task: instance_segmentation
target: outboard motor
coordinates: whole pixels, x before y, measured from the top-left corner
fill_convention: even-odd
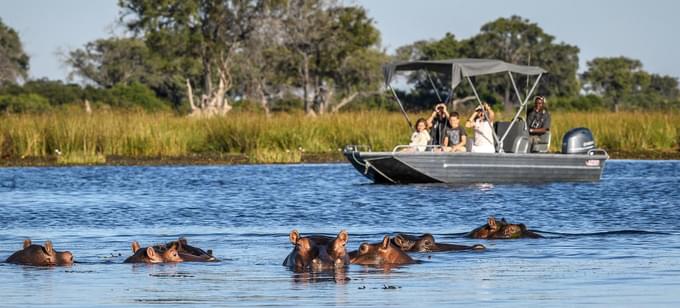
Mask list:
[[[595,144],[594,139],[590,130],[587,128],[580,127],[582,128],[575,128],[570,130],[564,135],[562,145],[562,154],[586,154],[590,150],[595,148]]]

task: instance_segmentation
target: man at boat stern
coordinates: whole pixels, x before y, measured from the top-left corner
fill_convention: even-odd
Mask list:
[[[542,96],[535,96],[534,105],[533,109],[529,110],[527,116],[527,121],[529,129],[530,138],[529,139],[531,146],[531,152],[547,152],[549,147],[550,137],[550,124],[551,120],[549,112],[545,107],[545,98]]]

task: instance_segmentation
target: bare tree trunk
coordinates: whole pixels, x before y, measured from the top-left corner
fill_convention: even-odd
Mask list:
[[[452,102],[452,106],[451,110],[453,111],[458,110],[460,104],[462,104],[468,101],[473,100],[477,97],[473,96],[468,96],[461,99],[454,99]]]
[[[302,83],[303,89],[303,97],[305,113],[308,115],[314,116],[316,115],[311,107],[311,101],[309,97],[309,86],[310,82],[309,69],[309,59],[308,55],[303,55],[303,85]]]
[[[510,89],[509,87],[510,85],[506,83],[505,91],[504,96],[504,108],[505,112],[510,113],[512,112],[513,108],[513,104],[511,100],[510,99]]]
[[[345,97],[336,105],[332,108],[331,112],[333,113],[337,113],[340,109],[348,104],[354,100],[359,94],[359,92],[355,92]]]
[[[85,107],[85,111],[87,114],[91,114],[92,112],[91,106],[89,100],[85,99],[84,102]]]
[[[263,109],[264,109],[266,117],[271,117],[269,105],[269,101],[265,92],[264,87],[262,80],[261,80],[257,82],[257,91],[260,98],[260,104]]]
[[[192,110],[189,116],[201,116],[208,117],[216,115],[224,115],[231,110],[232,107],[230,106],[226,97],[226,93],[231,85],[231,76],[228,70],[227,60],[222,60],[217,70],[219,81],[217,89],[215,89],[202,95],[200,106],[195,106],[193,99],[193,93],[190,82],[187,78],[187,87],[189,100]],[[210,82],[203,85],[213,88]]]

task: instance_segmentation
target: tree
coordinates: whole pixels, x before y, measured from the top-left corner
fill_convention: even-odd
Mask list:
[[[510,63],[539,66],[547,70],[550,74],[541,83],[539,91],[542,95],[578,95],[578,84],[576,72],[578,68],[578,47],[563,43],[553,44],[554,37],[544,32],[538,25],[518,16],[513,16],[509,18],[500,18],[482,26],[479,34],[468,41],[471,45],[470,51],[477,57],[499,59]],[[511,85],[509,79],[505,77],[506,82],[502,88],[497,88],[491,91],[502,93],[506,110],[512,109],[511,92]],[[501,84],[501,80],[494,80],[493,84]]]
[[[642,70],[642,63],[638,60],[622,57],[615,57],[613,58],[596,58],[587,62],[588,70],[582,74],[585,90],[596,94],[602,96],[612,104],[615,111],[618,111],[620,105],[626,99],[630,98],[634,95],[644,92],[651,83],[651,76],[646,72]]]
[[[336,103],[343,107],[363,91],[377,86],[376,77],[379,72],[379,67],[386,58],[383,52],[377,49],[379,41],[379,33],[362,7],[345,7],[338,5],[335,1],[321,0],[293,0],[288,2],[282,21],[284,31],[283,46],[290,51],[288,56],[294,68],[296,85],[301,88],[306,114],[315,114],[313,107],[316,102],[316,111],[323,114],[337,95],[342,98]]]
[[[110,88],[120,83],[129,84],[133,82],[139,82],[151,86],[159,84],[160,75],[154,71],[150,51],[142,40],[134,38],[109,38],[87,43],[83,49],[77,49],[70,52],[65,62],[73,68],[69,76],[71,78],[77,76],[90,81],[101,87]]]
[[[15,83],[27,79],[29,67],[29,56],[24,51],[21,42],[17,33],[15,30],[5,25],[0,18],[0,84],[7,83]]]
[[[265,6],[271,1],[259,0],[177,0],[160,1],[138,0],[120,0],[119,4],[123,9],[122,20],[132,32],[144,38],[146,44],[153,53],[164,60],[162,70],[167,71],[174,75],[187,71],[185,82],[192,115],[214,115],[227,113],[231,108],[226,95],[232,86],[233,77],[232,72],[235,56],[257,27]],[[190,79],[198,79],[203,87],[197,91],[201,98],[199,103],[194,103],[194,90]],[[200,77],[193,76],[193,72],[200,71]]]

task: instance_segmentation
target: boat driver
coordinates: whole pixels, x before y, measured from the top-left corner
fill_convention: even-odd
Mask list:
[[[534,108],[528,111],[527,118],[527,122],[530,136],[529,140],[531,145],[532,153],[535,149],[534,145],[541,143],[546,143],[549,141],[546,137],[550,130],[550,123],[551,119],[549,113],[545,107],[545,98],[542,96],[536,96],[534,102]]]

